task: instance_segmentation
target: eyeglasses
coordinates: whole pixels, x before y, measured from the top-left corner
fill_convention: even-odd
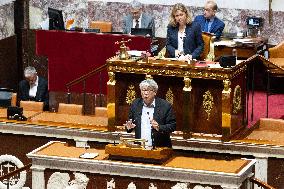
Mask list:
[[[151,89],[141,89],[141,92],[153,92],[155,90]]]
[[[211,12],[215,10],[212,9],[206,8],[208,9],[203,9],[204,11]]]

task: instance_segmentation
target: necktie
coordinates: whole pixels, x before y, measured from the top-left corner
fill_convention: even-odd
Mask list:
[[[136,23],[135,28],[139,28],[139,20],[136,20]]]
[[[208,28],[209,20],[210,19],[206,19],[205,22],[204,28],[204,32],[209,32]]]

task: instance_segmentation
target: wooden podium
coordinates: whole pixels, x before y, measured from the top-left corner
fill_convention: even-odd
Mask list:
[[[246,71],[248,62],[244,61],[231,68],[224,68],[218,67],[214,64],[190,64],[184,62],[168,59],[159,60],[154,58],[148,58],[146,61],[130,59],[126,60],[121,60],[117,57],[112,57],[107,60],[109,78],[108,85],[108,109],[111,121],[109,122],[114,131],[116,126],[120,126],[127,120],[129,108],[132,102],[135,98],[140,97],[139,83],[146,78],[153,78],[159,85],[157,96],[168,100],[173,106],[177,120],[177,131],[183,131],[184,138],[196,137],[221,139],[228,140],[245,128],[246,118],[245,112],[246,108]]]

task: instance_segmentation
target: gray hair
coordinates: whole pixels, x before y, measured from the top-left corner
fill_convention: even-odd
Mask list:
[[[37,72],[35,68],[31,66],[27,66],[29,67],[26,67],[24,71],[24,75],[25,77],[29,77],[37,74]]]
[[[158,91],[158,84],[152,79],[145,79],[147,80],[143,80],[139,85],[140,89],[142,89],[144,87],[149,87],[156,92]]]
[[[130,2],[130,5],[131,9],[141,9],[142,8],[142,4],[138,1],[136,0],[132,0],[134,1]]]

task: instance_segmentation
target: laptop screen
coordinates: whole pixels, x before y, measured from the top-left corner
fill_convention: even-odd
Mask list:
[[[149,37],[152,37],[152,29],[148,28],[131,28],[131,35],[137,35]]]

